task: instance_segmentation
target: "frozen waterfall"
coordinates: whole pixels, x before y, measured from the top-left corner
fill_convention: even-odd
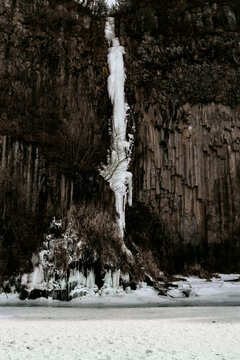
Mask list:
[[[107,165],[104,165],[100,173],[109,183],[111,188],[114,192],[115,196],[116,208],[118,219],[119,233],[122,238],[124,237],[125,221],[125,209],[126,203],[128,200],[129,205],[132,206],[132,173],[128,171],[129,164],[131,160],[131,149],[133,141],[133,136],[128,134],[129,140],[127,140],[126,132],[127,128],[127,114],[128,106],[125,100],[124,86],[125,82],[125,73],[123,56],[124,52],[124,47],[120,45],[118,38],[115,37],[115,22],[114,18],[109,17],[106,22],[105,31],[105,35],[110,45],[108,57],[108,63],[110,74],[108,78],[108,90],[109,96],[113,105],[113,110],[111,136],[111,145],[110,154]]]

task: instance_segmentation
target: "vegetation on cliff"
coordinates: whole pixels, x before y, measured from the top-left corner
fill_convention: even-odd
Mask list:
[[[157,259],[157,267],[172,272],[196,269],[235,271],[239,269],[240,202],[239,197],[239,144],[240,52],[239,43],[240,9],[237,1],[173,1],[120,1],[119,7],[111,10],[115,16],[116,34],[125,48],[126,96],[129,105],[128,130],[135,124],[136,128],[133,156],[130,170],[133,174],[133,209],[126,208],[126,245],[146,269]],[[79,206],[82,202],[95,205],[97,217],[107,213],[115,214],[113,194],[99,174],[100,164],[105,162],[110,144],[110,138],[108,130],[112,109],[107,90],[108,69],[107,64],[108,44],[104,36],[105,18],[101,9],[92,14],[93,2],[77,3],[73,1],[12,1],[0,0],[1,53],[0,62],[0,167],[0,204],[1,226],[0,249],[0,273],[6,275],[29,270],[31,253],[38,248],[53,216],[64,219],[71,205]],[[100,260],[105,262],[105,250],[112,254],[116,244],[110,237],[109,250],[104,249],[105,235],[98,241],[101,231],[108,231],[91,223],[86,231],[97,249]],[[107,222],[112,223],[106,215]]]

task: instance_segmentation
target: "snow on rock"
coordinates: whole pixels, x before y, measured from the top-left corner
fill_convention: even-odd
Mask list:
[[[86,287],[76,287],[75,289],[70,292],[70,299],[73,299],[85,297],[91,297],[98,296],[97,289],[90,289]]]
[[[240,281],[240,275],[238,274],[220,274],[222,273],[218,274],[217,278],[212,278],[212,281],[220,281],[218,280],[227,281]]]
[[[124,52],[124,47],[120,45],[118,38],[115,37],[115,22],[114,18],[109,17],[106,22],[105,31],[105,36],[111,46],[109,49],[108,62],[110,74],[108,78],[108,90],[109,96],[113,105],[112,128],[111,135],[111,150],[107,165],[103,165],[100,173],[109,184],[115,195],[116,212],[118,217],[117,221],[119,229],[119,234],[123,239],[124,235],[125,225],[125,209],[127,201],[130,206],[132,205],[132,173],[128,171],[128,169],[131,159],[131,152],[133,141],[133,136],[128,136],[128,141],[126,136],[127,124],[127,111],[129,108],[125,100],[124,83],[125,85],[125,73],[123,56]],[[127,251],[126,247],[123,246],[123,251]]]
[[[240,296],[240,274],[218,274],[217,276],[212,278],[208,280],[200,278],[194,277],[185,277],[179,276],[182,280],[173,282],[173,285],[178,287],[175,289],[169,289],[167,293],[170,297],[176,298],[180,298],[184,296],[191,297],[200,297],[203,299],[211,299],[211,301],[216,299],[220,300],[233,295]]]
[[[186,296],[182,290],[178,289],[172,289],[167,292],[168,296],[172,297],[173,298],[182,298],[186,297]]]

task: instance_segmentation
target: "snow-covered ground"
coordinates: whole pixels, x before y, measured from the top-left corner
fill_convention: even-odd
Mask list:
[[[87,296],[74,299],[70,303],[55,301],[48,299],[28,300],[20,301],[17,294],[0,294],[0,351],[0,360],[8,360],[40,360],[44,359],[73,360],[146,360],[183,360],[200,359],[209,360],[216,359],[227,360],[240,360],[240,288],[239,275],[221,275],[208,281],[197,278],[181,278],[168,289],[168,296],[159,296],[157,291],[143,283],[136,291],[123,292],[119,290],[115,296],[101,296]]]
[[[124,291],[120,288],[108,288],[108,291],[103,291],[102,296],[92,291],[86,291],[87,296],[78,297],[67,303],[43,298],[35,300],[27,300],[21,301],[18,294],[0,294],[0,305],[5,306],[13,305],[14,306],[33,306],[72,307],[112,307],[157,306],[207,306],[211,305],[216,306],[225,306],[229,305],[240,306],[240,274],[232,274],[228,275],[220,274],[208,281],[207,280],[194,277],[179,277],[179,281],[174,281],[167,291],[167,296],[159,296],[158,291],[148,286],[144,283],[141,283],[138,289],[134,291],[130,290]]]
[[[41,360],[45,359],[60,360],[156,360],[189,360],[193,359],[204,360],[240,360],[240,307],[211,307],[133,308],[60,308],[38,307],[0,307],[0,360]]]

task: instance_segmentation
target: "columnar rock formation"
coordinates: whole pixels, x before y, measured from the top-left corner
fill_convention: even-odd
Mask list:
[[[239,163],[240,139],[240,6],[235,0],[202,2],[173,0],[149,6],[150,1],[139,1],[133,12],[130,8],[116,16],[116,34],[125,48],[126,86],[126,100],[130,106],[129,127],[136,126],[133,158],[130,170],[133,174],[133,206],[126,211],[126,243],[133,254],[151,250],[163,269],[173,271],[202,267],[212,271],[239,271],[240,239],[240,203],[239,199],[240,175]],[[104,35],[105,19],[96,17],[73,1],[15,0],[0,0],[0,87],[1,91],[0,148],[0,209],[1,213],[0,260],[0,273],[5,274],[29,270],[31,255],[42,241],[42,235],[53,216],[64,216],[71,206],[84,201],[93,203],[99,208],[114,212],[113,194],[99,174],[100,164],[105,162],[110,142],[107,123],[113,113],[107,90],[108,67],[107,62],[108,45]]]
[[[72,2],[33,0],[35,1],[22,1],[0,0],[0,27],[1,31],[0,48],[0,102],[1,108],[0,131],[0,161],[1,165],[0,180],[0,224],[1,228],[0,247],[0,271],[1,275],[31,268],[31,255],[43,241],[43,235],[54,216],[63,218],[71,205],[81,202],[93,202],[99,208],[114,209],[113,198],[98,171],[101,162],[105,160],[110,141],[108,134],[108,119],[111,113],[111,106],[108,97],[106,82],[108,74],[107,58],[108,46],[104,36],[105,19],[100,20],[95,18],[85,9]]]
[[[132,167],[134,182],[134,198],[138,216],[143,222],[146,218],[144,236],[155,246],[163,264],[179,272],[187,264],[197,264],[212,270],[220,269],[226,271],[239,268],[240,242],[239,194],[240,184],[239,172],[240,78],[240,49],[239,45],[240,21],[240,7],[233,0],[222,6],[220,2],[206,2],[197,8],[194,2],[175,2],[176,8],[171,7],[174,1],[165,6],[165,12],[157,6],[138,8],[134,16],[129,12],[119,19],[119,30],[121,41],[128,50],[126,56],[128,100],[136,126],[135,158]],[[129,219],[129,231],[135,230],[133,237],[137,239],[140,234],[137,228],[139,220],[130,210]]]

